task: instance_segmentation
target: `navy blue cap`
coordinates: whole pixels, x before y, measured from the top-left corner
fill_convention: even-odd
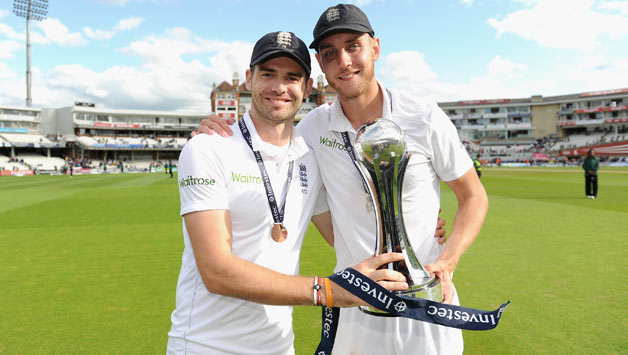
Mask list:
[[[353,31],[367,33],[374,38],[374,32],[365,13],[354,5],[348,4],[340,4],[330,7],[321,15],[313,31],[314,40],[308,48],[317,49],[319,42],[329,35],[340,32]]]
[[[311,71],[311,60],[309,50],[304,42],[291,32],[278,31],[266,34],[262,38],[258,40],[254,47],[250,63],[251,67],[261,62],[277,56],[286,55],[296,60],[304,69],[309,78]]]

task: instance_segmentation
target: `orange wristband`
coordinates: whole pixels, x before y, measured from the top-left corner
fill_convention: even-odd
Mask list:
[[[324,278],[324,282],[326,295],[327,307],[329,308],[333,308],[333,300],[331,288],[330,281],[328,278]]]

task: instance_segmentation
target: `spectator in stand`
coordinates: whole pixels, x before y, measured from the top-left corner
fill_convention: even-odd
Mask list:
[[[587,198],[591,199],[595,199],[597,195],[598,187],[598,183],[597,172],[599,168],[599,163],[595,156],[595,152],[592,148],[587,152],[587,156],[584,160],[582,166],[585,172],[585,190]]]

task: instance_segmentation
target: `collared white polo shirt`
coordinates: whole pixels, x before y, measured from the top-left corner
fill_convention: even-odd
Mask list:
[[[472,162],[459,138],[455,127],[446,115],[434,102],[409,96],[404,93],[387,90],[380,85],[384,98],[382,119],[392,120],[402,128],[406,137],[408,152],[412,154],[405,175],[402,191],[403,216],[408,236],[414,250],[423,266],[436,260],[442,249],[434,236],[440,202],[440,181],[450,181],[459,178],[472,168]],[[367,195],[363,189],[360,176],[346,150],[341,133],[347,131],[351,142],[355,140],[356,132],[344,114],[338,99],[335,103],[318,107],[303,118],[297,127],[315,153],[327,193],[327,202],[332,214],[337,262],[336,271],[358,263],[374,253],[376,232],[375,214],[367,205]],[[353,352],[357,354],[453,353],[462,352],[462,338],[459,330],[398,318],[382,318],[366,315],[355,309],[342,309],[334,351],[343,354]]]
[[[286,241],[279,243],[274,241],[271,236],[273,221],[258,165],[236,124],[233,137],[224,138],[217,135],[197,135],[186,144],[179,159],[179,185],[181,204],[181,215],[197,211],[222,209],[230,211],[233,232],[232,243],[232,253],[243,259],[285,274],[297,274],[299,254],[303,239],[310,222],[322,184],[314,156],[298,132],[294,131],[287,154],[273,157],[274,149],[260,139],[253,123],[247,112],[244,119],[252,139],[253,148],[261,153],[280,207],[283,202],[283,195],[287,199],[284,218],[284,224],[289,233]],[[293,354],[292,308],[285,306],[269,306],[211,293],[206,289],[198,270],[186,226],[183,221],[184,249],[176,296],[176,308],[172,314],[172,326],[168,336],[206,346],[211,353],[223,354]],[[290,160],[295,160],[288,193],[284,194]],[[324,206],[317,213],[324,212]]]

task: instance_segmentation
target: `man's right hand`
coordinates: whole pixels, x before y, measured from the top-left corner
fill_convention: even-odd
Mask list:
[[[354,269],[373,280],[383,287],[390,291],[401,291],[409,288],[404,275],[396,271],[388,269],[379,269],[379,267],[385,264],[396,261],[400,261],[404,259],[403,254],[399,253],[386,253],[376,256],[367,258],[360,263],[352,267]],[[361,305],[368,305],[366,303],[343,288],[332,282],[332,293],[334,306],[343,307],[351,307]]]
[[[211,135],[215,132],[224,137],[231,136],[234,134],[229,126],[235,122],[231,119],[224,120],[219,117],[215,114],[211,114],[208,118],[202,120],[200,125],[197,131],[190,132],[192,137],[198,134],[207,134]]]

